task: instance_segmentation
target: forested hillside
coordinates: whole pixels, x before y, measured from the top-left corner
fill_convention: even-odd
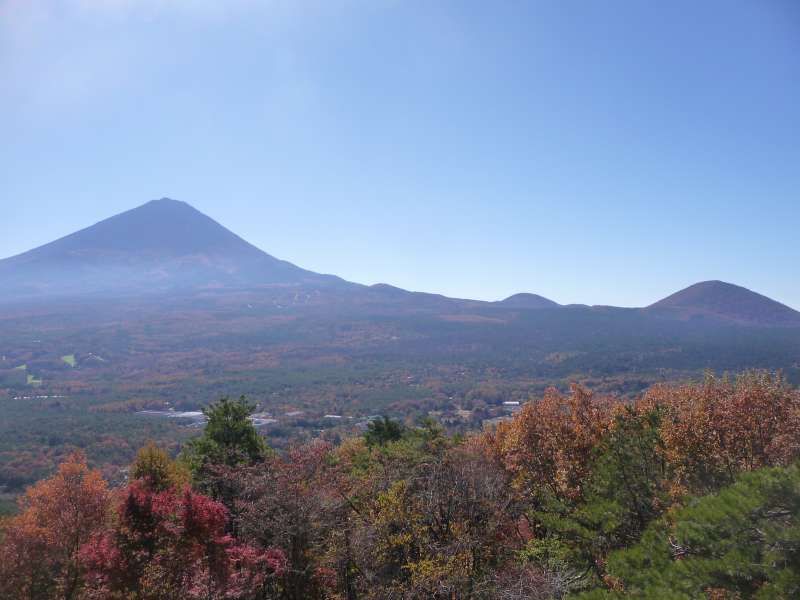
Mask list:
[[[431,419],[413,423],[374,418],[363,433],[332,444],[319,439],[278,453],[270,448],[248,419],[253,408],[245,399],[218,401],[206,409],[206,428],[174,457],[152,444],[142,448],[123,482],[110,486],[79,452],[69,457],[52,477],[33,485],[20,500],[18,514],[4,521],[0,554],[0,598],[92,599],[392,599],[709,598],[796,598],[800,592],[800,392],[775,375],[752,371],[733,379],[708,376],[698,384],[654,386],[630,402],[575,386],[566,394],[553,389],[525,404],[514,417],[474,434],[449,436]]]

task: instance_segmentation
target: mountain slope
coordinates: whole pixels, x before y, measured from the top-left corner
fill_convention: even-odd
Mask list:
[[[104,292],[120,292],[129,293],[228,285],[247,286],[269,284],[342,282],[338,278],[316,274],[266,254],[186,203],[164,198],[152,201],[25,253],[0,261],[0,286],[13,296],[62,295]]]
[[[644,309],[647,314],[685,319],[707,318],[751,325],[776,326],[800,326],[800,312],[760,294],[739,286],[720,281],[706,281],[692,285],[661,300]]]

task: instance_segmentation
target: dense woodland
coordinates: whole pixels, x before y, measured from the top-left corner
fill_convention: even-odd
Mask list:
[[[800,392],[775,375],[752,371],[737,378],[708,377],[699,384],[655,385],[631,402],[576,386],[567,394],[551,389],[527,404],[512,418],[472,435],[447,435],[434,420],[401,423],[387,418],[373,420],[365,432],[335,444],[319,439],[281,451],[272,450],[247,419],[253,408],[246,400],[222,400],[209,406],[203,434],[185,443],[176,458],[152,443],[142,448],[123,482],[110,483],[77,452],[66,459],[54,475],[35,484],[21,497],[17,514],[4,520],[0,550],[0,597],[24,599],[387,599],[712,598],[798,598],[800,586]]]
[[[705,369],[736,372],[754,368],[780,369],[792,384],[800,384],[800,339],[795,328],[743,326],[703,319],[679,320],[656,317],[637,309],[573,307],[528,310],[487,303],[434,299],[393,303],[366,287],[366,299],[332,291],[310,296],[317,304],[290,304],[296,294],[290,287],[283,295],[266,291],[132,299],[13,305],[0,313],[0,506],[35,481],[50,474],[74,450],[84,451],[91,463],[103,466],[105,478],[117,482],[140,447],[150,439],[174,453],[181,441],[198,432],[179,419],[142,418],[139,410],[197,410],[223,395],[244,395],[277,422],[263,428],[272,448],[283,449],[321,436],[335,445],[358,432],[353,426],[376,414],[406,421],[429,415],[439,421],[450,435],[477,429],[508,414],[503,402],[524,402],[553,385],[566,392],[569,382],[579,382],[599,394],[612,393],[632,398],[657,382],[697,380]],[[342,415],[339,421],[324,418],[326,414]]]

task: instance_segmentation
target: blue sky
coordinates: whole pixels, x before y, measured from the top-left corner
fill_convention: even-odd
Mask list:
[[[0,257],[15,254],[162,195],[185,200],[271,254],[308,268],[364,283],[387,282],[410,289],[490,300],[525,290],[566,302],[642,306],[698,280],[719,279],[739,283],[800,309],[800,4],[794,0],[618,1],[445,2],[386,0],[299,1],[212,0],[0,0]]]

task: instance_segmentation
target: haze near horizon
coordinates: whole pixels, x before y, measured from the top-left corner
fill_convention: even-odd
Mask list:
[[[560,302],[642,306],[697,281],[722,279],[754,289],[791,306],[800,306],[800,287],[796,280],[799,171],[800,82],[794,77],[800,45],[800,8],[788,1],[742,5],[678,2],[656,7],[624,1],[613,12],[594,2],[576,10],[564,3],[488,7],[478,3],[312,2],[231,2],[223,9],[208,3],[138,1],[93,3],[0,1],[0,72],[7,91],[0,98],[3,176],[0,180],[0,207],[5,218],[0,258],[20,253],[163,195],[186,201],[263,250],[308,269],[367,284],[385,282],[409,289],[492,301],[519,292],[533,292]]]

